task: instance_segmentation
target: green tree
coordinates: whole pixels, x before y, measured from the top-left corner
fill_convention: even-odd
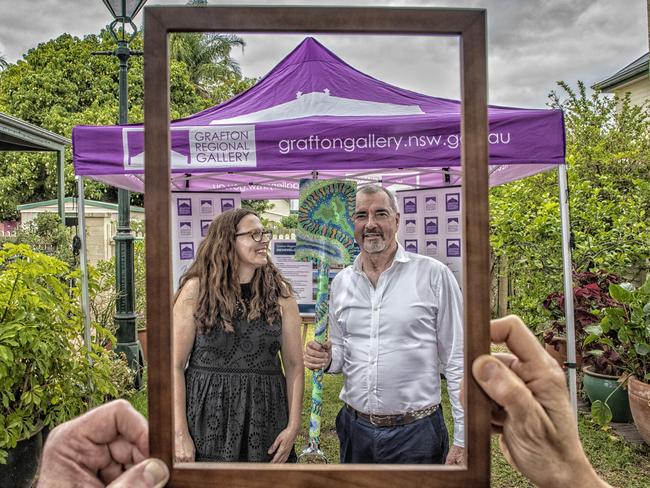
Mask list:
[[[77,125],[112,125],[117,123],[119,110],[118,97],[118,60],[113,56],[94,56],[91,52],[112,50],[116,47],[109,33],[105,29],[97,35],[88,35],[81,39],[65,34],[33,48],[20,60],[0,72],[0,111],[10,114],[64,136],[71,137],[72,128]],[[0,220],[15,217],[17,204],[53,198],[56,194],[56,157],[51,153],[26,153],[9,152],[0,154],[0,187],[4,190],[0,195]],[[192,81],[188,67],[184,62],[171,60],[170,67],[171,118],[181,118],[210,107],[214,102],[198,94]],[[141,57],[134,56],[130,59],[129,82],[129,122],[134,123],[143,122],[143,62]],[[116,192],[99,183],[88,180],[85,191],[88,198],[107,201],[116,201]],[[66,152],[65,178],[66,194],[73,194],[75,187],[71,151],[69,147]],[[237,79],[225,77],[221,83],[233,88],[215,87],[217,93],[227,94],[243,88],[241,77]],[[137,51],[143,49],[142,38],[139,33],[130,46]]]
[[[255,81],[242,78],[240,66],[231,56],[232,49],[236,47],[244,47],[246,42],[240,37],[233,34],[197,33],[180,33],[171,35],[170,44],[171,58],[186,65],[192,83],[197,91],[201,96],[214,102],[221,102],[228,98],[229,92],[224,93],[222,87],[233,85],[237,86],[242,84],[247,88]]]
[[[4,69],[9,66],[9,64],[6,60],[4,56],[5,55],[0,54],[0,70]]]
[[[281,218],[279,222],[282,227],[286,229],[297,229],[298,227],[298,214],[294,213],[287,216]]]
[[[81,39],[64,34],[29,51],[19,62],[0,72],[0,110],[69,138],[75,125],[113,125],[118,120],[118,79],[117,60],[113,57],[92,55],[93,51],[114,49],[113,41],[105,30],[99,35],[89,35]],[[17,204],[52,198],[56,195],[56,158],[51,153],[26,153],[9,152],[0,154],[0,185],[4,190],[0,196],[0,218],[14,217]],[[204,108],[205,104],[194,94],[185,66],[175,63],[171,66],[172,115],[176,117],[185,116]],[[141,59],[134,57],[130,60],[129,85],[130,122],[140,122],[143,118],[143,64]],[[89,181],[86,187],[86,197],[99,200],[106,199],[107,191],[105,185]],[[66,194],[74,193],[74,178],[72,164],[65,164]],[[142,49],[142,39],[138,36],[133,43],[134,49]],[[71,163],[71,149],[66,149],[66,162]]]
[[[569,185],[574,271],[585,271],[603,269],[639,282],[648,271],[650,254],[650,133],[650,108],[648,104],[638,106],[631,104],[629,98],[606,97],[598,93],[589,96],[583,83],[579,82],[577,90],[560,81],[561,93],[551,92],[550,106],[563,109],[565,116],[567,151],[566,157]],[[491,243],[495,260],[507,255],[512,294],[509,299],[510,310],[521,315],[534,327],[542,326],[545,315],[541,305],[548,293],[562,290],[562,267],[560,213],[556,171],[538,175],[492,189],[490,197],[491,213]]]
[[[274,204],[267,200],[248,200],[244,199],[241,203],[243,208],[249,209],[260,215],[265,212],[274,208]]]
[[[199,95],[215,104],[220,103],[249,88],[254,84],[257,80],[242,77],[240,66],[231,56],[233,48],[245,48],[245,41],[239,36],[232,34],[204,33],[179,33],[170,35],[170,48],[171,58],[186,65],[191,81]],[[208,5],[207,0],[188,0],[187,6],[203,7]]]
[[[51,212],[39,213],[33,220],[32,220],[18,227],[16,234],[15,242],[19,244],[27,244],[35,251],[55,257],[72,267],[75,265],[75,259],[72,248],[73,233],[71,228],[65,226],[62,222],[58,214]]]

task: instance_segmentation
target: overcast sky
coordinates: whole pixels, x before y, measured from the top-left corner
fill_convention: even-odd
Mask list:
[[[229,0],[225,2],[209,0],[210,4],[228,3],[233,4],[392,5],[487,8],[488,15],[488,39],[489,99],[491,104],[530,107],[544,107],[548,93],[556,87],[556,81],[564,80],[573,85],[580,79],[590,85],[607,77],[648,51],[647,0],[530,0],[384,1],[283,1]],[[316,36],[317,39],[354,67],[384,81],[406,88],[436,96],[458,99],[458,42],[449,38],[366,38],[347,36]],[[76,36],[97,33],[112,19],[102,0],[30,0],[18,1],[0,0],[0,52],[8,62],[16,62],[30,49],[66,32]],[[298,44],[304,36],[256,36],[243,36],[247,43],[244,53],[236,53],[246,76],[262,76]],[[148,4],[184,4],[183,0],[149,0]],[[140,16],[135,20],[138,25],[143,21]]]

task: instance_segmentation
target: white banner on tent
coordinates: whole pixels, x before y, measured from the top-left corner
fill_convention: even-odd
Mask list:
[[[208,228],[213,219],[221,213],[241,206],[241,196],[237,193],[172,192],[172,216],[171,220],[173,281],[174,291],[178,289],[179,281],[182,275],[194,261],[199,244],[207,234]]]
[[[462,289],[462,254],[461,197],[461,186],[447,186],[445,187],[416,190],[398,191],[397,196],[401,217],[398,232],[398,240],[404,247],[406,251],[425,255],[433,258],[445,264],[453,273]]]

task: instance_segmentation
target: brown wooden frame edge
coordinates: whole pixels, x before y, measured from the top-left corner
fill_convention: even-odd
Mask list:
[[[349,486],[374,488],[413,487],[490,486],[490,403],[469,374],[465,384],[467,466],[463,467],[419,465],[343,465],[173,464],[173,398],[171,358],[172,292],[170,228],[169,87],[168,34],[172,32],[309,33],[436,35],[453,35],[461,38],[462,168],[464,186],[462,206],[463,230],[464,289],[465,319],[465,372],[476,357],[489,351],[489,296],[487,100],[487,76],[485,36],[486,12],[478,9],[299,7],[230,7],[211,6],[199,8],[179,7],[145,7],[145,185],[147,284],[147,320],[149,331],[149,363],[148,374],[150,441],[151,455],[165,461],[172,469],[171,486],[186,487],[264,487],[276,483],[291,487]]]

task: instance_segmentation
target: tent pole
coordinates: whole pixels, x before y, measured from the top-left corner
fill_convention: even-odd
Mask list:
[[[565,313],[567,337],[567,367],[569,383],[570,399],[574,412],[575,419],[577,422],[577,394],[575,333],[572,270],[570,240],[569,204],[567,174],[565,165],[558,165],[558,176],[560,192],[561,225],[562,229],[562,244],[563,264],[565,303]]]
[[[77,177],[78,193],[78,226],[80,230],[80,241],[81,245],[80,250],[81,286],[81,302],[84,326],[84,340],[89,353],[91,349],[90,320],[89,305],[89,280],[86,245],[85,205],[84,184],[83,177]]]

